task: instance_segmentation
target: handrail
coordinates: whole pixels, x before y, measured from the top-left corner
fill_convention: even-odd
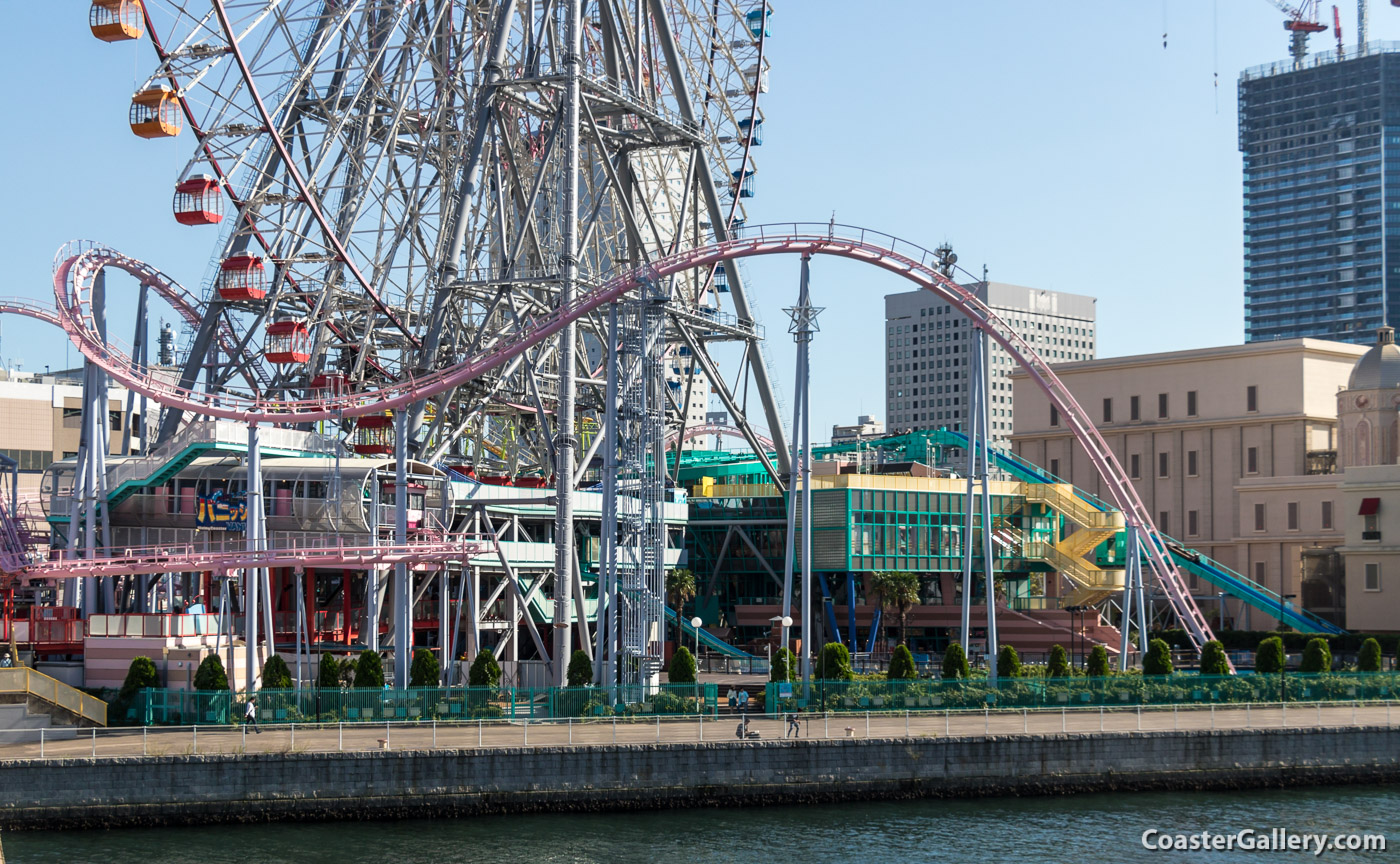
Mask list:
[[[107,704],[101,700],[31,668],[22,667],[0,668],[0,693],[13,694],[23,694],[34,697],[69,712],[98,726],[107,726]]]

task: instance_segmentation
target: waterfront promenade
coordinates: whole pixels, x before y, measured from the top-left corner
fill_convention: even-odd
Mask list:
[[[738,714],[716,717],[502,721],[497,720],[424,723],[277,724],[254,729],[228,726],[140,727],[78,730],[76,737],[59,738],[49,729],[42,739],[39,730],[0,733],[0,762],[15,760],[154,757],[192,755],[458,750],[468,749],[713,742],[737,743]],[[1066,733],[1110,733],[1229,730],[1373,728],[1400,726],[1400,702],[1233,705],[1204,708],[1064,709],[798,715],[800,731],[794,736],[785,716],[751,715],[749,729],[763,742],[793,736],[802,739],[835,739],[968,738]]]

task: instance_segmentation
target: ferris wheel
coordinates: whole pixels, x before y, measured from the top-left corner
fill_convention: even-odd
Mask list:
[[[755,188],[755,151],[761,144],[771,9],[766,0],[560,0],[92,0],[89,24],[97,39],[149,41],[153,63],[127,109],[131,133],[149,139],[179,137],[189,142],[189,157],[171,185],[173,223],[209,232],[211,267],[201,294],[202,316],[184,341],[179,384],[237,396],[308,398],[319,392],[368,390],[448,366],[501,341],[575,292],[659,256],[741,233]],[[606,325],[600,314],[516,361],[416,408],[411,417],[412,449],[424,458],[469,457],[548,474],[554,439],[581,431],[605,398],[597,369]],[[769,430],[781,429],[741,273],[719,265],[672,278],[669,307],[670,349],[729,406],[733,400],[707,354],[712,341],[741,340]],[[561,388],[577,386],[578,417],[560,417]],[[162,420],[160,438],[173,436],[183,418],[173,409]],[[372,439],[384,424],[364,421],[360,434]],[[684,410],[673,404],[669,423],[684,425]],[[735,423],[750,428],[737,402]]]

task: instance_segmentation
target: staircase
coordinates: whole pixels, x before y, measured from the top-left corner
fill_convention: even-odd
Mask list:
[[[31,668],[21,667],[0,668],[0,704],[18,705],[26,710],[57,716],[73,724],[81,726],[107,726],[107,705],[103,701]]]
[[[1070,484],[1025,482],[1020,484],[1020,496],[1028,503],[1045,505],[1080,527],[1054,544],[1039,542],[1024,544],[1025,557],[1044,561],[1071,580],[1076,589],[1066,598],[1066,606],[1094,605],[1123,590],[1125,585],[1124,569],[1104,570],[1083,557],[1103,542],[1123,530],[1124,520],[1121,511],[1099,509],[1082,500]]]
[[[19,744],[38,740],[39,730],[44,730],[44,738],[49,741],[60,740],[69,740],[76,737],[76,726],[54,726],[52,717],[46,713],[32,714],[26,701],[15,703],[0,703],[0,742]]]

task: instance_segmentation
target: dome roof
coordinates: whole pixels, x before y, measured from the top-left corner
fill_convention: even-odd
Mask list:
[[[1356,363],[1349,378],[1348,390],[1400,389],[1400,348],[1395,344],[1393,327],[1381,327],[1377,332],[1377,343]]]

